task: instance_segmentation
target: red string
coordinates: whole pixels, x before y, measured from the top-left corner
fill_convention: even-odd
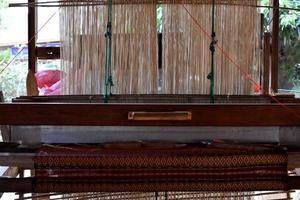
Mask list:
[[[54,17],[58,10],[56,12],[51,15],[48,19],[41,27],[28,41],[27,45],[27,47],[29,43],[33,41],[41,30],[47,25],[50,20]],[[1,75],[7,67],[8,68],[20,54],[25,48],[26,47],[22,47],[20,51],[17,52],[17,53],[9,62],[0,72]]]
[[[299,119],[300,119],[300,115],[297,112],[278,100],[275,96],[269,94],[269,92],[263,90],[262,86],[252,78],[252,76],[242,69],[241,65],[240,65],[224,50],[222,46],[217,43],[216,45],[217,47],[224,56],[241,72],[245,77],[255,85],[255,88],[259,88],[259,90],[263,92],[263,94],[270,96],[275,102],[287,110],[292,113]],[[213,39],[209,33],[204,29],[198,21],[189,11],[183,3],[182,5],[183,7],[188,14],[201,32],[205,34],[204,35],[211,40],[213,40]]]

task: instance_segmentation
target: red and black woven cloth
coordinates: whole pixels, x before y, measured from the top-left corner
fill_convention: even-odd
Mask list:
[[[35,188],[36,192],[104,192],[145,191],[232,191],[275,190],[283,190],[286,188],[287,168],[287,154],[283,151],[276,149],[263,148],[258,150],[254,148],[233,148],[205,147],[193,145],[175,145],[164,148],[152,146],[150,147],[135,147],[123,148],[96,146],[45,146],[40,149],[35,159]]]

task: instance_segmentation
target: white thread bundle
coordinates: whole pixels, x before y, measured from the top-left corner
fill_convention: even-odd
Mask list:
[[[173,94],[208,94],[210,82],[206,77],[210,71],[211,64],[209,46],[210,40],[201,32],[181,4],[174,0],[167,4],[161,5],[163,9],[162,36],[163,40],[162,71],[160,78],[158,74],[158,65],[156,1],[152,0],[146,3],[142,0],[140,4],[135,0],[133,4],[128,3],[113,4],[113,46],[112,71],[114,86],[111,91],[115,94],[154,94],[158,93]],[[105,37],[107,18],[107,5],[99,6],[62,7],[60,14],[61,23],[60,25],[62,46],[61,50],[62,70],[66,73],[62,81],[62,94],[104,94]],[[260,17],[255,7],[218,4],[216,8],[216,31],[218,43],[231,58],[239,65],[240,69],[230,62],[228,58],[217,49],[216,53],[215,82],[215,94],[253,94],[254,86],[245,75],[251,76],[254,81],[259,82],[261,68],[260,29]],[[210,34],[211,30],[211,4],[206,0],[195,0],[185,5],[203,28]],[[247,5],[257,5],[256,0],[247,0]],[[158,90],[158,80],[162,78],[162,90]],[[223,2],[231,2],[237,4],[244,1],[238,0]],[[72,1],[66,1],[66,5]],[[219,0],[216,3],[223,3]]]

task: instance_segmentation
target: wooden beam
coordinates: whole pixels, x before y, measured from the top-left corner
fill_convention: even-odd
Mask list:
[[[24,170],[20,168],[19,171],[19,176],[20,178],[24,178]],[[24,198],[24,194],[25,193],[21,192],[19,194],[18,192],[19,199],[23,199]]]
[[[11,138],[11,134],[10,127],[6,125],[0,125],[0,130],[2,138],[2,141],[7,142],[9,142]],[[0,92],[0,102],[4,102],[4,96],[1,90]]]
[[[36,32],[36,8],[34,7],[28,7],[28,69],[34,73],[36,72],[36,65],[37,61],[36,50],[36,36],[35,38]],[[36,1],[34,0],[28,0],[28,3],[33,3]]]
[[[300,104],[285,104],[284,106],[279,104],[217,104],[213,105],[209,104],[97,104],[79,104],[63,103],[59,104],[43,103],[0,103],[0,124],[17,125],[87,125],[110,126],[300,126]],[[164,120],[135,121],[128,118],[129,112],[143,112],[147,113],[160,112],[191,112],[191,119],[182,121]]]
[[[287,180],[289,186],[289,190],[297,189],[298,191],[300,188],[300,176],[289,176]]]
[[[0,178],[0,192],[17,192],[26,193],[30,193],[34,191],[33,185],[34,179],[32,178],[21,178],[23,179],[17,178]]]
[[[33,160],[35,155],[34,153],[30,154],[31,153],[0,153],[0,164],[3,166],[8,166],[17,167],[25,169],[32,169],[34,168],[34,164]]]
[[[39,192],[41,191],[36,191],[35,186],[37,179],[35,178],[0,178],[0,192],[13,192],[32,193]],[[287,178],[287,188],[285,189],[289,190],[300,189],[300,176],[290,176],[288,177]],[[53,191],[53,189],[44,187],[42,192],[44,193],[49,192],[62,192],[62,187],[60,187],[60,191]],[[55,180],[60,180],[56,178],[50,178],[48,180],[52,180],[54,185],[55,184]],[[282,190],[282,188],[275,188],[272,190]],[[99,191],[89,191],[92,192],[101,192]],[[201,188],[199,188],[199,191],[201,191]],[[81,192],[79,191],[77,190],[77,192]],[[267,190],[270,191],[270,189]],[[68,179],[63,179],[66,180]]]
[[[17,177],[18,173],[19,175],[19,171],[18,167],[8,167],[8,168],[2,175],[2,176],[7,177],[14,177],[12,178]]]
[[[270,17],[271,23],[270,25],[272,33],[272,45],[271,64],[271,88],[275,94],[278,90],[278,78],[279,58],[279,24],[280,20],[279,5],[279,0],[270,0],[270,6],[274,7],[270,9]]]
[[[270,42],[271,34],[269,32],[265,32],[267,33],[264,33],[263,42],[264,40],[263,50],[264,54],[263,59],[264,57],[263,74],[263,93],[267,95],[269,94],[270,84]]]
[[[60,59],[60,47],[37,47],[36,50],[37,58],[40,59]]]
[[[300,152],[289,152],[288,155],[288,169],[293,170],[297,168],[300,168]]]

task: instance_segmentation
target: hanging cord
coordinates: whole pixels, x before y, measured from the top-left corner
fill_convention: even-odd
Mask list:
[[[215,81],[215,74],[214,70],[215,66],[215,46],[217,43],[216,39],[215,41],[216,36],[215,29],[215,0],[213,0],[212,7],[212,26],[211,41],[209,49],[210,49],[211,53],[211,71],[206,78],[210,80],[210,103],[215,103],[214,89]]]
[[[229,62],[233,64],[246,78],[247,79],[254,84],[255,84],[256,87],[260,88],[264,94],[268,96],[272,99],[279,105],[286,109],[288,111],[293,114],[299,119],[300,119],[300,115],[293,109],[286,105],[280,101],[274,96],[263,90],[262,86],[252,78],[251,74],[242,69],[241,65],[238,64],[229,54],[229,53],[224,50],[223,46],[220,45],[216,43],[215,45],[223,56],[229,60]],[[197,25],[198,30],[204,34],[208,39],[213,40],[207,31],[201,25],[198,21],[190,12],[185,6],[186,5],[182,5],[184,9],[188,14],[191,18],[193,22]]]
[[[108,98],[112,95],[111,89],[113,85],[112,74],[111,70],[112,66],[112,0],[109,0],[108,5],[108,15],[107,30],[105,34],[106,42],[106,52],[105,71],[105,98],[104,100],[106,104],[108,102]]]

